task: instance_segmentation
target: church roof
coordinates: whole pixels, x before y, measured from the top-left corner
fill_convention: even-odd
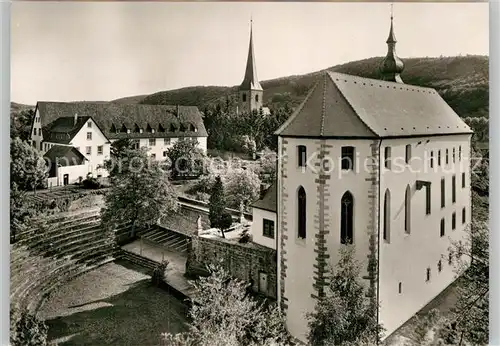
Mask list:
[[[441,97],[434,89],[359,77],[329,71],[324,73],[322,80],[316,83],[304,101],[286,122],[274,134],[286,137],[303,137],[384,138],[451,134],[472,133],[471,129],[465,123]]]
[[[276,182],[275,182],[268,188],[263,197],[254,203],[253,202],[252,207],[272,212],[276,212],[277,210],[277,197]]]
[[[157,138],[180,137],[206,137],[207,133],[203,121],[202,116],[197,107],[191,106],[148,105],[136,104],[123,104],[104,102],[37,102],[37,108],[40,113],[44,139],[51,137],[51,133],[64,133],[75,134],[90,116],[108,139],[131,138]],[[75,113],[82,122],[78,122],[73,126]]]
[[[240,90],[263,90],[262,86],[261,86],[257,77],[256,66],[253,46],[252,29],[251,27],[250,35],[249,48],[246,67],[245,74],[243,81],[240,86]]]

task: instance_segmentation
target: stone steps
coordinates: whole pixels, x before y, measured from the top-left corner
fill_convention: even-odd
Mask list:
[[[148,258],[143,257],[129,251],[125,250],[122,249],[119,257],[122,259],[138,265],[144,268],[148,269],[152,270],[160,263],[155,261]]]

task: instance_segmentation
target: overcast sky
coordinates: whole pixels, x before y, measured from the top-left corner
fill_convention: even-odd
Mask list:
[[[342,63],[385,54],[390,21],[390,3],[384,3],[187,3],[170,3],[26,2],[12,2],[11,78],[12,100],[20,103],[35,104],[37,100],[69,101],[80,100],[107,100],[196,85],[238,85],[242,80],[247,56],[250,20],[253,16],[254,43],[258,76],[261,81],[278,77],[311,72]],[[462,54],[488,55],[488,3],[396,3],[394,7],[394,21],[398,55],[402,57],[447,56]]]

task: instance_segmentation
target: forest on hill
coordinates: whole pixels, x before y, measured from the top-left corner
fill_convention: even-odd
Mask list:
[[[489,57],[468,55],[464,56],[431,58],[412,58],[404,59],[405,69],[402,74],[403,81],[408,84],[431,87],[436,89],[450,106],[462,117],[488,117],[488,91],[489,87],[488,74]],[[115,101],[122,102],[153,104],[173,104],[198,106],[201,110],[219,104],[234,103],[237,87],[203,86],[196,86],[159,92],[146,96],[129,97]],[[284,77],[261,82],[264,92],[265,104],[272,109],[276,109],[288,105],[291,109],[300,104],[323,71],[308,74]],[[382,57],[374,57],[331,67],[327,70],[370,78],[379,79],[378,67]]]

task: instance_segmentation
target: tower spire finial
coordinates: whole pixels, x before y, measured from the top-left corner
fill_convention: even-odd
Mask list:
[[[388,46],[388,51],[386,56],[382,62],[380,67],[380,71],[383,75],[383,79],[386,80],[402,83],[400,75],[404,68],[404,63],[397,57],[396,52],[396,45],[397,41],[395,37],[394,31],[393,18],[393,3],[391,3],[390,30],[388,38],[386,42]]]

